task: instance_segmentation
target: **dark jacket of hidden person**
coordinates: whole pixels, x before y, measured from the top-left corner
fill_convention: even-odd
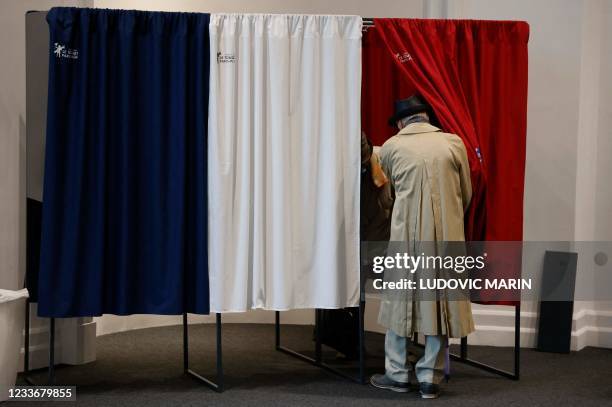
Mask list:
[[[361,201],[360,224],[362,241],[385,242],[389,240],[390,234],[390,219],[393,202],[388,178],[382,169],[378,155],[374,150],[373,144],[363,131],[361,137]],[[344,357],[351,360],[357,358],[359,347],[358,343],[359,313],[358,307],[353,307],[337,310],[321,310],[321,316],[319,321],[320,337],[322,343],[335,349]],[[365,267],[364,273],[371,272],[371,268]]]

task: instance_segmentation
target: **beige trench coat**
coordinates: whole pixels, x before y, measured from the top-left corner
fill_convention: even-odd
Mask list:
[[[407,242],[408,247],[416,247],[422,242],[464,241],[464,213],[471,199],[471,186],[469,165],[465,147],[458,136],[446,133],[428,123],[413,123],[408,125],[383,145],[380,154],[381,162],[395,192],[395,200],[392,213],[390,241]],[[450,337],[463,337],[475,330],[469,300],[447,300],[435,301],[418,299],[405,292],[401,292],[401,301],[396,291],[393,295],[385,293],[382,300],[379,317],[379,322],[399,335],[409,337],[415,332],[427,335],[446,335]]]

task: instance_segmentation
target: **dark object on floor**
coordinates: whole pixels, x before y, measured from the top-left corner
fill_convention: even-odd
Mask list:
[[[420,383],[419,386],[419,391],[422,399],[434,399],[439,397],[440,393],[440,389],[438,385],[430,383]]]
[[[33,199],[27,198],[26,214],[27,222],[27,238],[26,254],[27,258],[26,265],[27,269],[26,274],[26,286],[29,292],[29,300],[33,303],[37,302],[38,296],[38,281],[40,257],[41,233],[42,209],[42,202]]]
[[[540,309],[537,348],[540,351],[562,353],[570,353],[573,312],[573,302],[575,285],[577,261],[577,253],[548,251],[545,253]]]
[[[375,374],[371,376],[370,381],[371,385],[377,388],[381,389],[390,390],[396,392],[402,393],[406,393],[410,391],[410,383],[397,382],[391,379],[384,374]]]
[[[346,360],[357,360],[359,355],[359,307],[352,307],[343,309],[325,310],[320,310],[320,327],[321,343],[333,348],[345,356]]]

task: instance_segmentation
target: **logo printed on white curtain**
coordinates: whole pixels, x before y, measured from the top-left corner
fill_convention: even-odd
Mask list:
[[[237,60],[237,58],[234,54],[217,52],[217,63],[235,63]]]
[[[56,58],[77,59],[78,59],[79,53],[77,49],[71,49],[66,47],[66,45],[55,42],[54,45],[54,50],[53,52],[56,57]]]

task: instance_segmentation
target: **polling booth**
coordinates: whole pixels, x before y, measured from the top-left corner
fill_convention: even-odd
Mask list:
[[[55,319],[113,314],[183,315],[184,370],[220,392],[223,388],[221,315],[257,309],[276,310],[276,348],[325,368],[318,334],[313,358],[280,345],[280,311],[315,308],[317,324],[324,310],[356,308],[358,321],[353,334],[360,344],[356,381],[365,382],[363,313],[365,298],[360,270],[360,134],[362,129],[379,146],[395,133],[387,123],[394,101],[418,92],[432,107],[441,129],[459,135],[467,150],[474,195],[465,221],[466,239],[482,241],[520,241],[522,237],[522,208],[525,156],[528,27],[526,23],[403,19],[367,19],[357,16],[175,13],[71,8],[53,8],[47,15],[50,37],[48,51],[48,97],[44,155],[44,191],[40,199],[39,228],[28,229],[28,246],[39,248],[28,259],[28,284],[38,305],[37,316],[50,319],[52,342]],[[189,369],[188,314],[216,314],[217,365],[214,381]],[[515,371],[500,373],[518,379],[518,335]],[[519,268],[503,267],[502,273],[521,273]],[[520,303],[506,302],[518,312]],[[459,359],[479,365],[462,354]],[[36,214],[28,210],[29,225]]]

